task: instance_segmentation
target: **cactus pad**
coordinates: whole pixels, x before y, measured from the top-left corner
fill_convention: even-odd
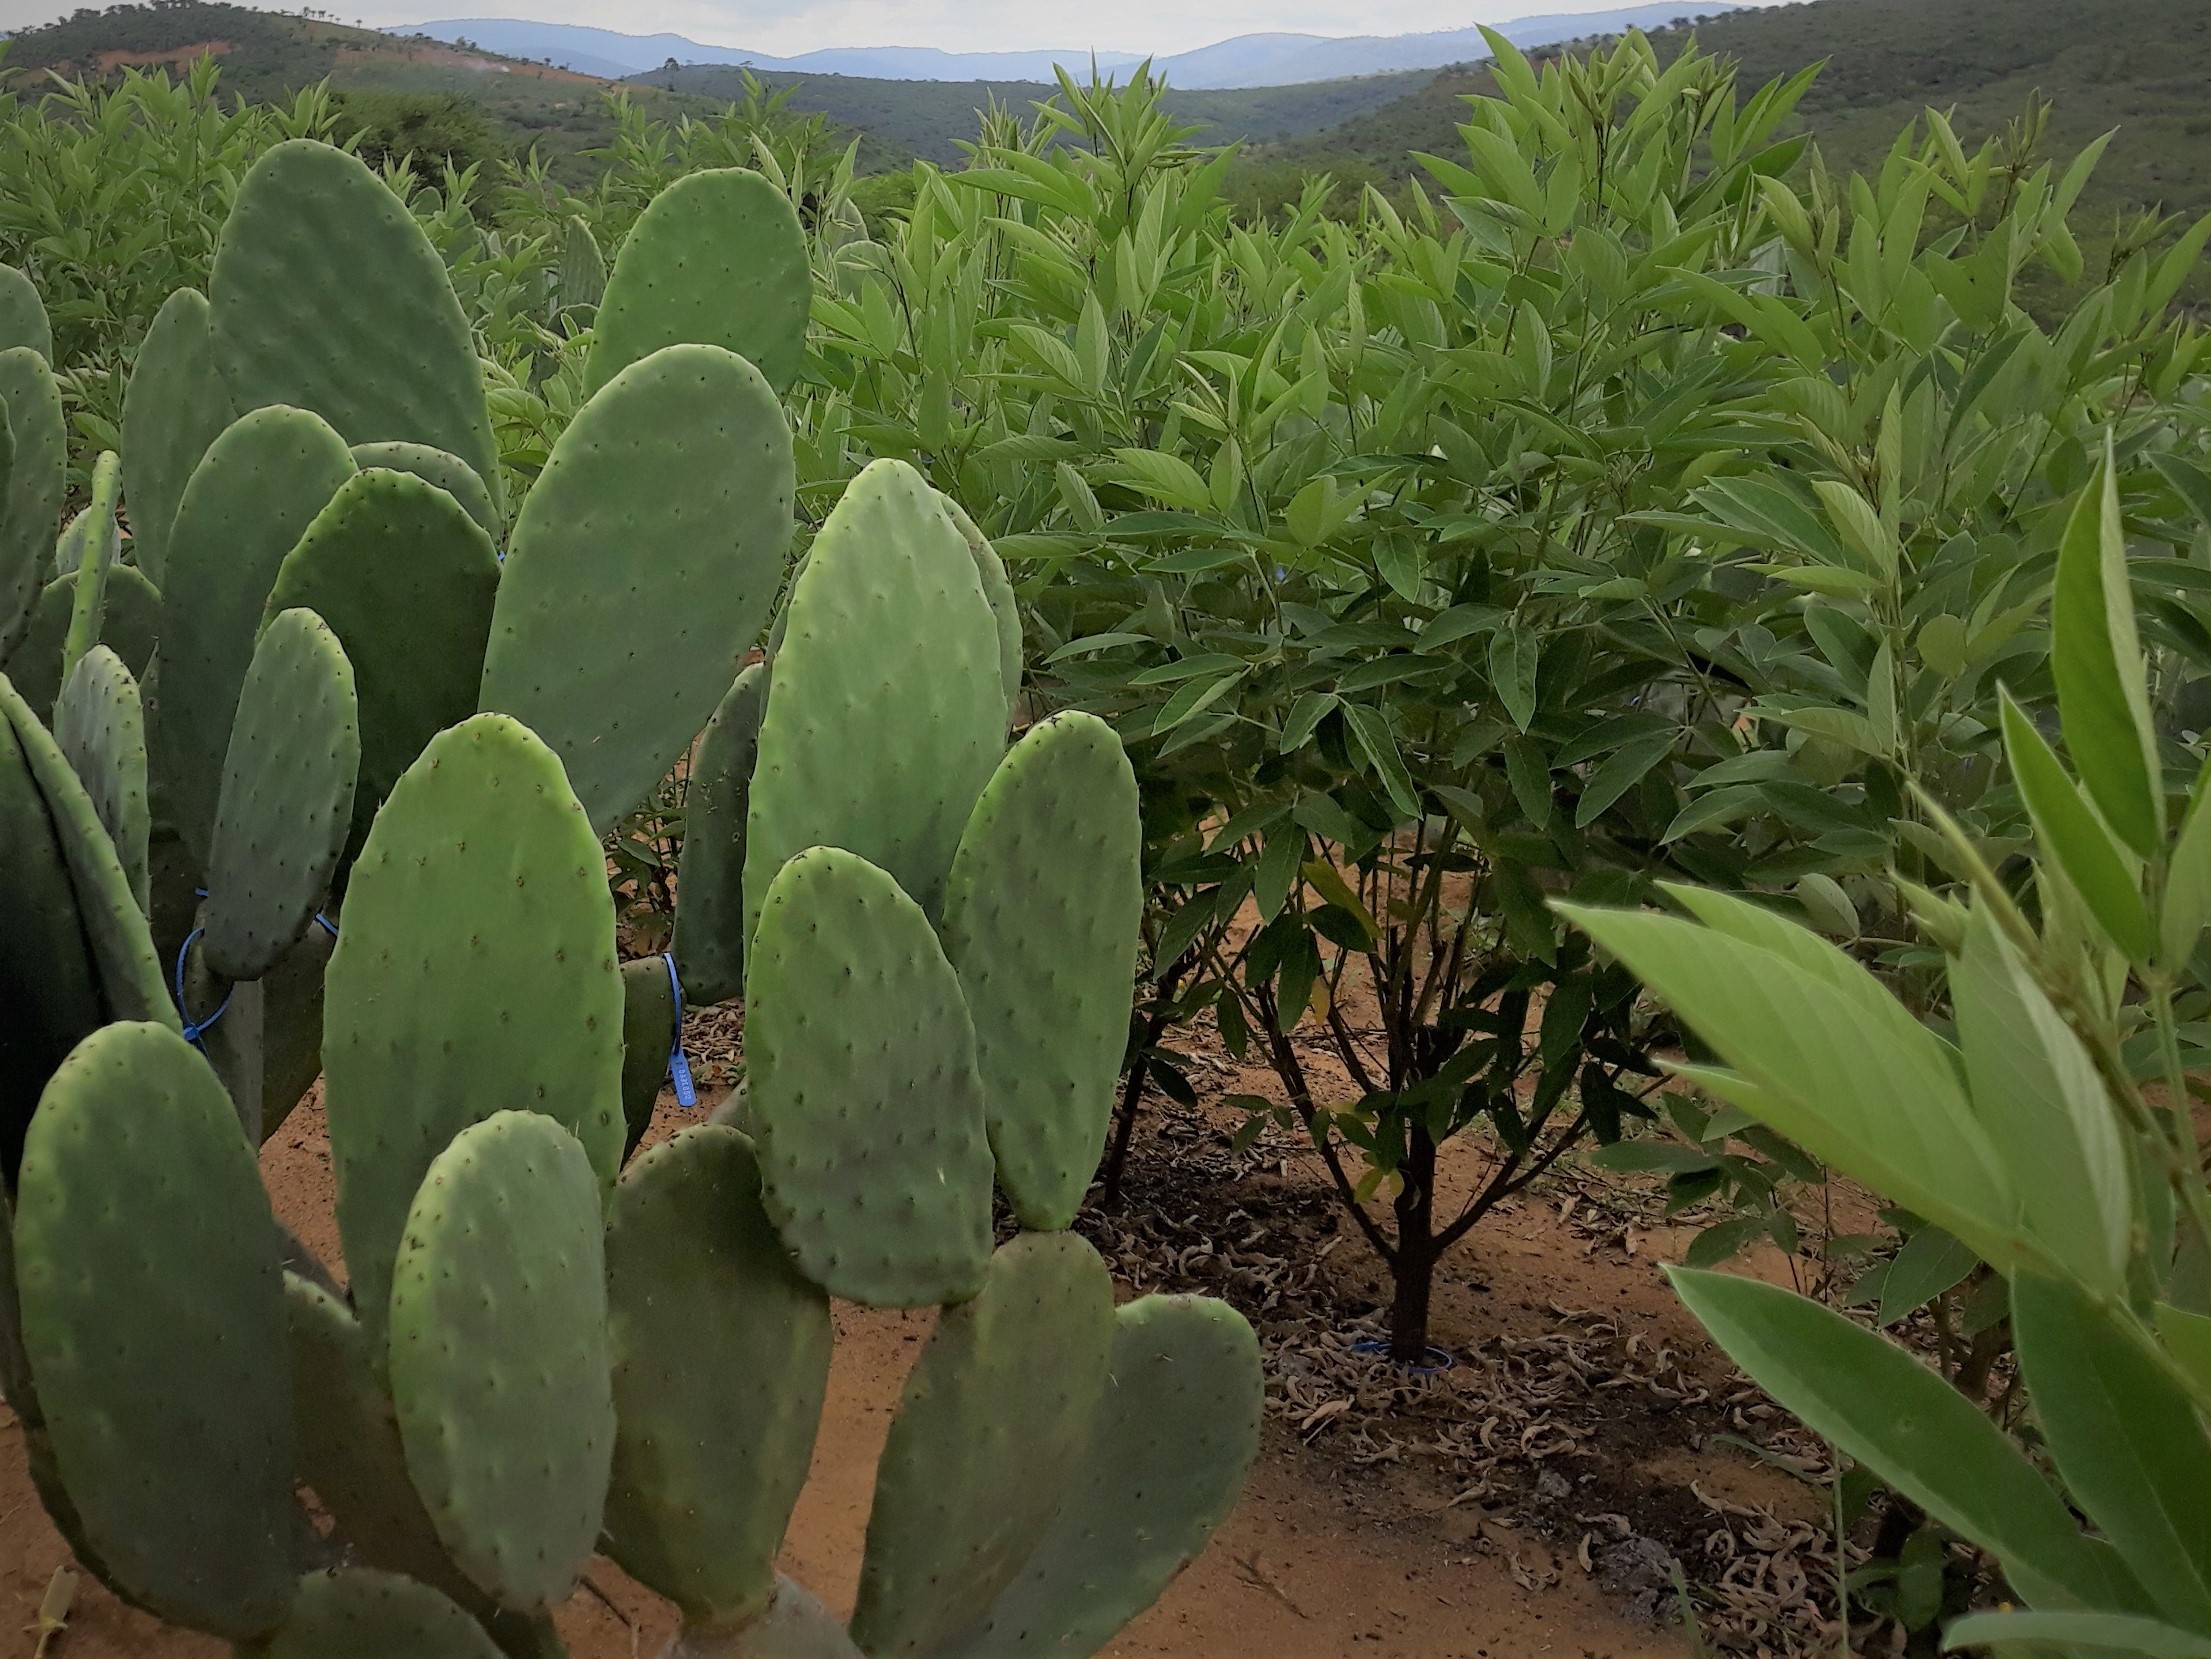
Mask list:
[[[360,751],[353,670],[335,635],[311,610],[280,611],[263,633],[244,681],[225,764],[210,856],[202,947],[213,970],[231,980],[259,980],[300,936],[329,886],[348,833]]]
[[[1014,703],[1020,693],[1023,670],[1023,632],[1018,600],[1000,556],[972,518],[952,496],[939,491],[940,499],[968,545],[986,598],[990,605],[999,640],[1001,673],[1010,721]]]
[[[999,1182],[1024,1226],[1048,1231],[1070,1225],[1098,1162],[1126,1041],[1143,899],[1140,808],[1136,780],[1117,736],[1102,720],[1080,712],[1059,714],[1034,727],[1005,758],[977,803],[951,870],[943,927],[946,954],[958,972],[974,1025]]]
[[[598,1536],[615,1427],[609,1376],[599,1180],[581,1145],[563,1127],[535,1111],[505,1111],[463,1130],[431,1165],[411,1208],[393,1276],[387,1365],[409,1473],[449,1554],[466,1574],[505,1608],[541,1612],[567,1597]]]
[[[43,720],[50,720],[61,685],[61,660],[74,602],[76,575],[71,573],[44,584],[21,642],[7,661],[7,671],[26,703]],[[142,681],[154,654],[161,609],[161,593],[135,567],[120,564],[109,572],[103,607],[102,643],[113,649],[133,678]]]
[[[996,1252],[980,1295],[945,1312],[910,1375],[880,1463],[851,1635],[870,1656],[926,1655],[981,1614],[1014,1578],[1059,1509],[1084,1456],[1107,1374],[1115,1327],[1111,1275],[1094,1250],[1075,1234],[1021,1234]]]
[[[179,1022],[153,948],[147,918],[133,894],[127,874],[87,792],[56,743],[4,679],[0,677],[0,714],[9,724],[43,800],[68,870],[75,903],[100,979],[102,1001],[112,1019],[153,1021],[177,1030]]]
[[[806,240],[789,199],[759,173],[735,168],[695,172],[678,179],[653,198],[622,244],[597,309],[587,384],[594,391],[634,363],[669,345],[704,342],[722,347],[749,360],[779,394],[794,384],[803,366],[812,284]]]
[[[607,1552],[633,1577],[680,1605],[688,1626],[710,1630],[740,1623],[765,1609],[774,1589],[773,1564],[808,1469],[828,1374],[833,1334],[826,1297],[794,1271],[761,1206],[759,1174],[749,1142],[734,1129],[702,1123],[643,1153],[617,1184],[607,1230],[610,1338],[619,1429],[606,1513]]]
[[[477,716],[435,738],[391,793],[353,870],[325,985],[325,1092],[337,1186],[337,1213],[355,1302],[370,1327],[380,1329],[393,1259],[415,1191],[433,1158],[466,1126],[509,1107],[546,1113],[578,1135],[602,1181],[614,1180],[622,1144],[620,1080],[623,997],[614,951],[614,920],[601,851],[550,750],[504,716]]]
[[[0,497],[0,658],[5,658],[20,638],[47,571],[66,494],[67,434],[58,384],[44,356],[26,345],[0,350],[0,408],[4,408],[12,440],[5,495]]]
[[[125,1022],[103,1028],[81,1043],[50,1080],[24,1150],[15,1231],[23,1328],[59,1470],[92,1547],[130,1597],[165,1617],[240,1640],[264,1634],[280,1623],[291,1589],[293,1445],[285,1322],[276,1223],[227,1098],[201,1056],[170,1029]]]
[[[242,416],[218,436],[187,483],[168,540],[159,633],[163,645],[151,736],[155,794],[200,869],[207,865],[226,752],[240,688],[250,663],[268,595],[286,556],[355,468],[343,440],[319,417],[298,409],[270,407]]]
[[[224,378],[241,410],[282,403],[315,411],[353,444],[403,440],[433,445],[460,457],[496,491],[496,457],[475,344],[442,260],[406,207],[357,157],[324,144],[294,139],[265,152],[241,181],[212,266],[210,297],[215,354]]]
[[[77,664],[55,705],[52,727],[54,739],[82,783],[124,869],[133,896],[142,912],[149,910],[148,850],[150,835],[145,727],[138,685],[119,657],[105,645],[98,645]]]
[[[327,624],[351,664],[358,712],[359,782],[352,801],[354,822],[363,835],[376,807],[433,736],[473,713],[477,679],[501,574],[490,539],[452,496],[408,473],[377,469],[355,474],[342,485],[284,560],[268,593],[266,617],[296,606],[311,610]]]
[[[276,1132],[320,1075],[324,972],[335,941],[320,923],[310,926],[259,980],[262,997],[262,1073],[261,1130],[264,1141]]]
[[[91,475],[90,504],[70,526],[78,541],[71,619],[65,637],[61,668],[65,687],[76,664],[100,641],[108,576],[117,561],[120,532],[115,516],[120,497],[120,458],[108,450],[98,457]]]
[[[1103,1647],[1131,1618],[1151,1605],[1232,1511],[1259,1442],[1263,1376],[1257,1342],[1244,1318],[1225,1303],[1204,1297],[1151,1295],[1118,1309],[1108,1386],[1073,1491],[1018,1576],[982,1619],[947,1646],[965,1659],[1082,1659]]]
[[[768,894],[747,967],[747,1113],[757,1132],[767,1211],[803,1273],[834,1295],[880,1307],[960,1301],[979,1290],[989,1261],[991,1164],[970,1022],[956,979],[924,914],[884,872],[841,848],[814,848],[787,863]]]
[[[480,707],[513,715],[535,730],[562,756],[572,786],[600,830],[640,803],[696,738],[761,630],[782,580],[792,527],[793,465],[789,423],[771,391],[747,362],[714,346],[674,346],[628,368],[596,394],[562,435],[516,520],[484,665]]]
[[[234,417],[234,409],[215,362],[207,299],[188,287],[172,293],[156,315],[135,358],[125,394],[122,425],[124,488],[132,532],[133,558],[139,569],[158,583],[164,571],[169,535],[188,480],[207,450]]]
[[[750,803],[745,875],[748,928],[756,926],[762,900],[785,860],[810,846],[841,846],[882,867],[932,916],[940,910],[943,884],[969,813],[1004,750],[1006,718],[997,629],[966,544],[931,488],[903,462],[878,460],[851,484],[814,542],[788,602],[783,643],[774,663],[775,691],[762,722]]]
[[[442,1593],[407,1577],[356,1567],[338,1572],[313,1573],[300,1580],[286,1624],[252,1659],[461,1659],[502,1659],[501,1651],[479,1623]]]
[[[79,1040],[107,1019],[98,970],[79,915],[67,862],[38,784],[10,723],[0,719],[0,847],[7,849],[7,879],[0,882],[0,993],[12,1013],[0,1026],[0,1188],[13,1187],[24,1135],[45,1081]],[[17,1399],[18,1411],[30,1421],[35,1416]]]
[[[402,1573],[451,1595],[481,1596],[451,1563],[409,1477],[396,1414],[382,1382],[383,1367],[366,1331],[341,1301],[316,1284],[289,1272],[284,1276],[298,1435],[298,1475],[335,1523],[339,1538],[370,1566]]]
[[[51,362],[53,354],[50,322],[39,293],[28,276],[13,266],[0,263],[0,349],[27,348]]]
[[[675,991],[664,956],[655,955],[621,963],[624,996],[622,1094],[625,1133],[623,1156],[625,1163],[650,1124],[675,1038]]]
[[[685,829],[677,880],[681,898],[671,947],[688,997],[701,1007],[728,1000],[742,993],[744,949],[743,880],[746,817],[759,728],[769,689],[769,665],[763,661],[743,669],[709,722],[693,754],[686,798]]]
[[[377,468],[410,474],[448,493],[461,505],[489,537],[497,538],[500,525],[485,483],[468,463],[448,452],[423,444],[401,441],[355,444],[351,452],[361,470]]]

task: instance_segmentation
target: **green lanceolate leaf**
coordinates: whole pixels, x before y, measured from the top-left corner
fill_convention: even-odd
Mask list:
[[[1670,1268],[1669,1277],[1681,1298],[1737,1364],[1784,1407],[1958,1533],[1996,1555],[2017,1584],[2050,1587],[2079,1606],[2131,1607],[2140,1591],[2113,1579],[2061,1499],[2007,1437],[1966,1398],[1904,1350],[1811,1301],[1779,1287],[1711,1272]]]
[[[2080,1288],[2033,1274],[2020,1274],[2011,1286],[2012,1319],[2022,1372],[2033,1396],[2039,1426],[2069,1493],[2117,1548],[2165,1618],[2195,1630],[2211,1630],[2211,1449],[2191,1403],[2133,1321],[2092,1301]]]
[[[2007,693],[2004,698],[2002,720],[2007,755],[2043,849],[2054,859],[2113,943],[2136,963],[2148,963],[2157,955],[2157,940],[2135,876],[2124,853],[2064,769],[2032,721]]]
[[[2106,464],[2072,512],[2061,544],[2052,604],[2052,663],[2068,751],[2088,792],[2118,837],[2146,860],[2162,853],[2164,828],[2163,787],[2128,576],[2114,465],[2107,440]]]

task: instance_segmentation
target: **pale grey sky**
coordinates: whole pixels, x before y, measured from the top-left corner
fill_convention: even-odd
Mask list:
[[[629,33],[677,32],[698,40],[785,55],[828,46],[919,45],[966,51],[1004,49],[1091,49],[1170,54],[1247,32],[1277,30],[1333,35],[1389,34],[1462,27],[1534,14],[1594,11],[1624,0],[1334,0],[1091,0],[1081,5],[1031,0],[315,0],[342,19],[382,26],[439,17],[502,16],[597,26]],[[0,28],[18,28],[49,20],[74,8],[78,0],[0,0]]]

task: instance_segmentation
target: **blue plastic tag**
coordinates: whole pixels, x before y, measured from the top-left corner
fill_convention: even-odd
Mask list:
[[[679,1106],[688,1109],[696,1106],[696,1096],[692,1073],[685,1053],[680,1044],[670,1052],[669,1069]]]

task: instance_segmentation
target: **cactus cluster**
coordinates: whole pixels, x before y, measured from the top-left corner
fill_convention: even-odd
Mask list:
[[[810,273],[789,202],[750,173],[694,175],[651,206],[596,292],[592,390],[508,530],[479,371],[443,268],[402,205],[352,156],[300,141],[272,150],[241,183],[210,287],[164,306],[132,378],[121,461],[103,460],[91,511],[57,546],[64,444],[36,293],[0,272],[0,992],[23,1017],[0,1029],[0,1384],[23,1422],[42,1499],[84,1564],[130,1601],[266,1659],[557,1654],[549,1618],[597,1549],[682,1609],[681,1656],[1089,1654],[1153,1599],[1229,1511],[1257,1442],[1260,1377],[1251,1330],[1223,1303],[1152,1295],[1117,1309],[1106,1265],[1069,1227],[1100,1152],[1127,1019],[1140,906],[1136,785],[1116,737],[1088,715],[1045,719],[1013,744],[1020,625],[1003,569],[973,523],[902,463],[878,462],[851,484],[791,581],[792,443],[777,396],[800,373]],[[773,1566],[811,1457],[831,1360],[830,1299],[941,1310],[881,1457],[857,1609],[844,1627]],[[695,801],[671,958],[621,964],[599,835],[688,753]],[[346,1286],[278,1226],[256,1175],[254,1145],[323,1076]],[[719,1112],[639,1152],[682,996],[745,999],[749,1081]],[[787,588],[770,655],[739,672]],[[997,1193],[1023,1230],[993,1247]]]

